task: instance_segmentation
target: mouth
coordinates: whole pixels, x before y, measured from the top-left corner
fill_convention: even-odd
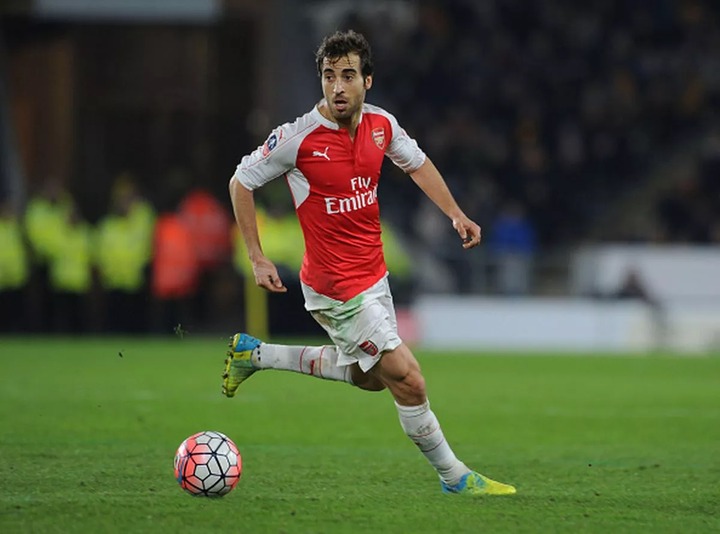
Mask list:
[[[348,108],[348,102],[346,99],[338,98],[333,101],[333,102],[335,109],[339,112],[343,112],[347,110]]]

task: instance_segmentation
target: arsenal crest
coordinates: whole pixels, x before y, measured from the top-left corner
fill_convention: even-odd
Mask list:
[[[384,128],[380,127],[381,128],[375,128],[372,132],[372,138],[376,145],[380,149],[384,149],[385,145],[385,133]]]
[[[376,344],[370,340],[367,340],[357,346],[362,350],[362,351],[371,356],[375,356],[380,352]]]

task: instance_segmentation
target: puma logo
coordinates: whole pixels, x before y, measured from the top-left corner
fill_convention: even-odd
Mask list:
[[[312,156],[317,157],[322,157],[329,161],[330,161],[330,159],[328,155],[329,146],[325,148],[324,152],[317,151],[313,151]]]

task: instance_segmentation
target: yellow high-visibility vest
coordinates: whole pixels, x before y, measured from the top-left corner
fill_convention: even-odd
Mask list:
[[[83,293],[90,290],[92,281],[91,238],[91,229],[86,223],[70,224],[66,229],[62,239],[62,245],[49,261],[49,277],[52,287],[56,290],[74,293]]]
[[[285,267],[297,273],[301,268],[304,252],[304,239],[301,227],[295,214],[291,213],[283,217],[278,218],[267,215],[261,208],[257,208],[257,218],[258,230],[264,254],[276,265]],[[252,268],[248,258],[246,248],[240,232],[236,231],[234,235],[234,264],[237,271],[245,275],[252,275]]]
[[[58,249],[67,226],[72,207],[71,201],[64,199],[56,203],[41,197],[35,197],[30,200],[26,208],[24,223],[30,245],[36,261],[43,263],[48,261]]]
[[[22,236],[22,231],[20,223],[16,220],[12,218],[8,219],[0,219],[0,290],[7,289],[19,289],[27,282],[29,274],[28,259],[27,251]]]
[[[413,266],[410,256],[392,226],[386,223],[381,223],[382,230],[383,252],[388,272],[398,278],[406,278],[412,274]]]
[[[101,221],[97,229],[95,241],[95,259],[103,287],[107,289],[133,292],[139,290],[145,283],[145,268],[151,259],[151,252],[148,248],[146,240],[139,239],[131,218],[111,214]]]

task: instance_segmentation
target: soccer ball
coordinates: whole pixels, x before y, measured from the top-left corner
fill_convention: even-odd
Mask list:
[[[224,434],[214,431],[203,431],[190,436],[182,442],[177,450],[174,461],[174,468],[175,478],[183,489],[194,496],[219,497],[229,493],[237,484],[241,475],[242,465],[241,457],[237,447],[233,441]]]

